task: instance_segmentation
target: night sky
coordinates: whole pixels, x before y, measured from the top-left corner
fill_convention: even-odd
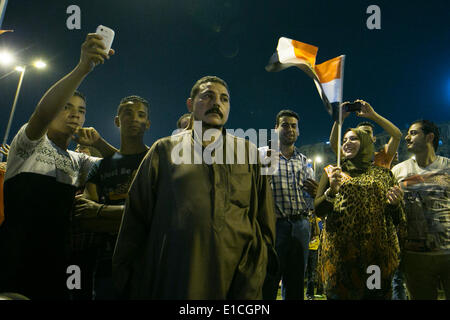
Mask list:
[[[87,113],[85,126],[94,126],[106,140],[119,148],[119,131],[112,122],[121,97],[135,94],[145,97],[150,103],[152,125],[144,141],[149,146],[158,138],[169,135],[175,128],[178,117],[187,111],[185,102],[195,81],[205,75],[215,75],[224,79],[230,87],[231,109],[227,128],[258,129],[274,127],[277,112],[288,107],[300,114],[300,136],[297,146],[327,141],[333,123],[325,110],[312,80],[296,67],[277,73],[267,73],[264,68],[271,55],[275,52],[279,37],[283,36],[318,46],[317,64],[345,53],[344,100],[365,99],[379,113],[404,130],[413,119],[425,118],[439,123],[450,120],[450,2],[446,0],[410,1],[317,0],[277,1],[215,0],[190,0],[64,1],[9,0],[2,29],[15,29],[14,33],[0,35],[0,51],[7,48],[27,63],[40,56],[49,65],[45,70],[27,69],[9,138],[9,143],[20,127],[28,120],[40,98],[51,85],[73,69],[79,59],[80,47],[87,33],[95,31],[97,25],[102,24],[116,30],[113,46],[117,54],[89,74],[79,89],[87,96]],[[19,72],[0,80],[0,136],[2,141],[19,77]],[[367,6],[377,4],[381,10],[381,30],[369,30],[366,26]],[[67,30],[67,6],[77,4],[81,10],[81,30]],[[354,125],[361,120],[353,115],[345,123],[345,127]],[[0,77],[10,71],[11,67],[0,66]],[[382,129],[378,127],[375,133],[380,133]]]

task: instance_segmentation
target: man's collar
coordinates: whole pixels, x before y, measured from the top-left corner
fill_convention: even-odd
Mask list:
[[[301,158],[302,156],[302,155],[299,151],[297,147],[296,148],[294,144],[294,149],[292,154],[290,158],[288,159],[282,154],[281,149],[280,150],[280,156],[281,156],[286,159],[288,160],[293,158]]]
[[[203,137],[206,131],[210,129],[214,129],[215,128],[210,128],[204,131],[203,130],[201,131],[202,137],[199,136],[199,132],[197,132],[193,127],[192,130],[192,137],[195,142],[200,143],[203,147]],[[218,139],[211,143],[213,145],[220,143],[221,145],[223,142],[223,137],[227,135],[228,134],[226,131],[225,127],[222,127],[222,129],[215,129],[217,130],[221,130],[221,134]]]

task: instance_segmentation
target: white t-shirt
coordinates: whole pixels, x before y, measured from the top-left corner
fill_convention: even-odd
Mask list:
[[[94,163],[102,159],[100,158],[92,157],[69,150],[63,150],[55,144],[45,135],[37,140],[30,140],[27,136],[25,130],[27,125],[25,123],[14,138],[11,144],[7,164],[7,170],[5,176],[5,181],[21,173],[33,173],[57,178],[56,181],[78,187],[82,186],[85,182],[89,171]]]
[[[450,253],[450,159],[442,156],[437,156],[436,160],[425,168],[421,168],[413,158],[398,164],[392,168],[392,172],[405,192],[405,200],[408,228],[408,238],[414,242],[419,246],[427,248],[431,252]],[[410,247],[406,246],[405,249],[415,251],[412,243]]]

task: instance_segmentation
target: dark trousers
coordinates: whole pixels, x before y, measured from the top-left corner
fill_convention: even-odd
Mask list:
[[[112,274],[112,258],[105,259],[99,260],[98,259],[96,267],[94,271],[94,281],[93,300],[117,300],[121,298],[118,293],[113,283]]]
[[[280,263],[279,271],[276,276],[270,279],[266,279],[263,290],[263,298],[267,300],[275,300],[277,296],[279,280],[282,279],[282,297],[286,300],[304,300],[304,277],[308,260],[310,233],[310,225],[309,220],[305,217],[300,217],[296,219],[277,219],[276,228],[276,238],[275,247]]]
[[[306,271],[307,285],[306,295],[311,297],[314,296],[314,292],[315,286],[317,279],[317,271],[316,273],[317,266],[318,254],[318,250],[309,250],[308,262]]]
[[[404,273],[406,285],[411,300],[437,300],[439,283],[441,280],[445,294],[446,299],[450,299],[450,254],[444,254],[430,255],[419,252],[415,252],[405,251],[403,255]]]

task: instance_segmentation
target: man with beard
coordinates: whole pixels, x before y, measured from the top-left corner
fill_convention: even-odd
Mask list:
[[[163,138],[155,142],[145,157],[131,186],[113,258],[113,276],[117,287],[130,299],[260,299],[268,262],[268,254],[273,251],[275,221],[271,192],[266,176],[261,175],[261,165],[251,161],[250,153],[257,155],[257,148],[246,140],[226,133],[224,126],[227,122],[230,108],[230,98],[227,84],[221,79],[213,76],[206,76],[196,82],[187,101],[187,106],[195,121],[193,129],[186,129],[170,137]],[[233,148],[237,145],[243,145],[243,149]],[[220,154],[228,159],[225,164]]]
[[[290,110],[282,110],[277,115],[275,129],[279,136],[280,150],[278,161],[278,168],[272,176],[271,183],[275,205],[275,210],[277,218],[276,227],[276,239],[275,244],[280,263],[279,273],[273,278],[267,277],[264,289],[264,299],[276,299],[280,279],[282,279],[282,298],[288,300],[304,300],[304,277],[308,258],[310,234],[310,225],[308,216],[312,209],[312,200],[315,195],[317,184],[313,179],[313,173],[308,169],[307,157],[299,152],[294,145],[299,135],[298,122],[299,118],[298,114]]]
[[[435,124],[427,120],[417,120],[411,125],[405,138],[407,145],[408,151],[414,154],[414,158],[402,162],[393,167],[392,171],[405,193],[404,197],[407,220],[407,236],[403,251],[402,261],[406,284],[411,299],[430,300],[436,300],[439,284],[441,280],[447,300],[450,298],[450,184],[449,176],[450,170],[449,158],[436,155],[436,151],[439,145],[439,130]]]

